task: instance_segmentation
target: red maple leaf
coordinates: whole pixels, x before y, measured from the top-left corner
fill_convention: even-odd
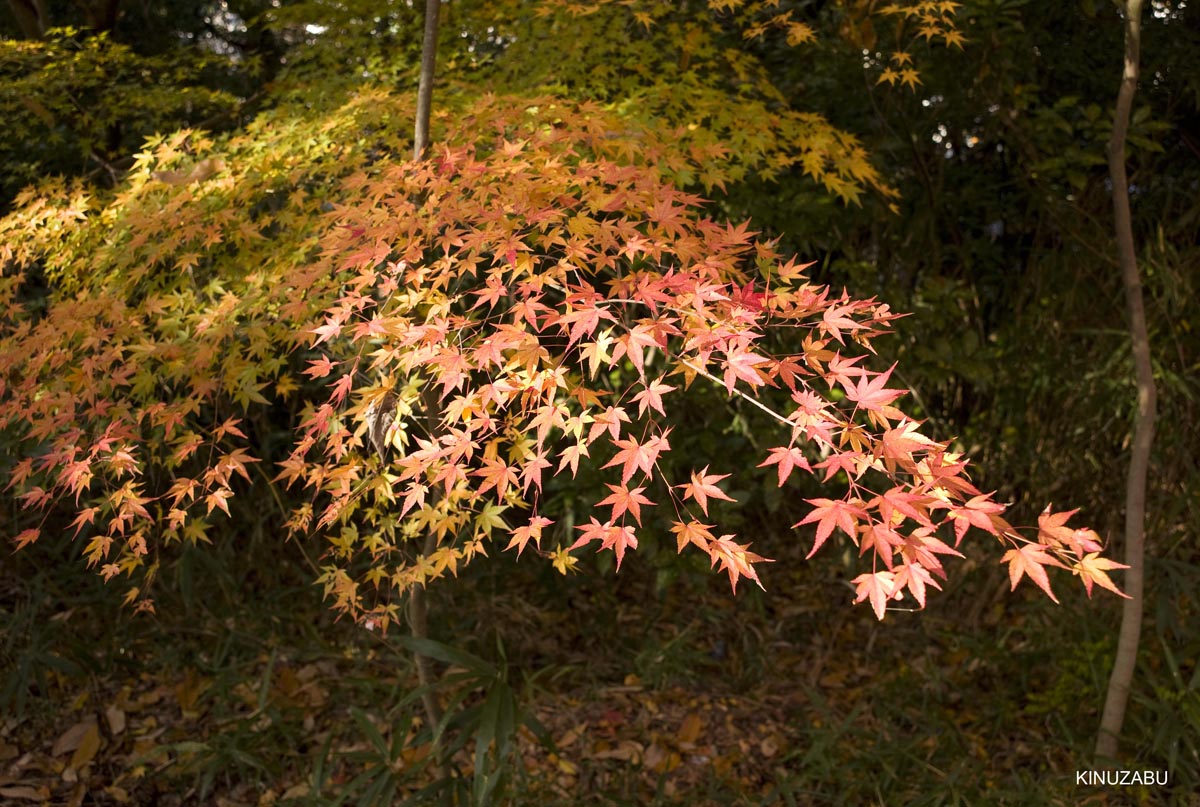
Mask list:
[[[846,316],[848,313],[852,313],[855,309],[854,305],[835,306],[826,309],[822,316],[821,329],[827,333],[839,342],[844,344],[841,330],[855,331],[865,329],[864,325]]]
[[[991,500],[992,493],[975,496],[960,505],[951,507],[948,516],[953,519],[956,537],[956,546],[960,543],[969,526],[974,526],[994,535],[998,534],[998,529],[994,522],[996,517],[1005,510],[1004,506]]]
[[[769,449],[769,457],[756,467],[765,467],[771,465],[777,465],[778,485],[781,488],[793,470],[797,466],[811,472],[811,467],[800,448],[795,446],[782,446]]]
[[[644,376],[644,349],[665,346],[665,338],[661,342],[656,337],[654,331],[654,325],[644,323],[637,325],[628,332],[620,337],[613,349],[613,361],[619,360],[622,356],[627,355],[640,376]]]
[[[607,430],[612,440],[619,438],[622,422],[627,423],[631,420],[623,408],[610,406],[602,412],[593,416],[593,421],[589,433],[587,442],[592,443],[597,436]]]
[[[856,538],[858,519],[866,517],[866,513],[861,507],[843,500],[832,500],[823,498],[805,500],[815,508],[803,520],[791,526],[792,528],[818,521],[814,546],[806,557],[811,558],[819,549],[832,532],[835,525],[852,538]]]
[[[428,487],[423,484],[412,482],[407,489],[402,507],[401,514],[402,517],[406,514],[414,507],[419,506],[423,507],[425,503]]]
[[[889,417],[899,417],[902,413],[888,405],[908,391],[904,389],[890,389],[885,386],[895,366],[884,372],[872,375],[866,374],[860,377],[857,383],[843,383],[847,399],[855,401],[859,408],[873,412],[878,412]]]
[[[592,516],[589,524],[575,528],[584,532],[570,548],[572,550],[594,540],[601,540],[601,546],[599,551],[608,548],[613,550],[617,560],[616,564],[618,571],[627,548],[637,549],[638,544],[636,534],[632,527],[614,525],[610,522],[600,523]]]
[[[1090,529],[1066,527],[1066,521],[1079,511],[1074,510],[1057,513],[1052,513],[1048,504],[1039,517],[1039,528],[1038,539],[1040,543],[1049,546],[1061,545],[1070,548],[1081,560],[1087,553],[1099,553],[1103,546],[1097,533]]]
[[[16,536],[13,540],[16,546],[16,550],[20,550],[26,546],[37,541],[40,535],[40,529],[36,528],[30,528],[24,530]]]
[[[579,442],[568,446],[559,455],[561,458],[560,463],[556,470],[556,473],[561,472],[563,468],[569,465],[571,469],[573,478],[576,476],[578,468],[579,462],[581,456],[590,456],[588,450],[587,444],[583,442]]]
[[[665,416],[665,412],[662,403],[662,395],[675,390],[676,387],[660,383],[660,381],[653,381],[632,399],[639,404],[639,416],[645,416],[647,408],[652,409]]]
[[[498,460],[485,459],[483,468],[473,471],[472,475],[480,477],[484,480],[475,493],[480,496],[490,489],[495,488],[498,500],[502,501],[509,486],[516,486],[518,478],[516,469]]]
[[[627,483],[633,475],[634,471],[639,469],[649,476],[653,476],[653,468],[659,454],[665,450],[670,450],[665,434],[656,435],[640,445],[633,438],[626,440],[620,439],[613,441],[619,450],[613,458],[602,467],[606,468],[622,464],[622,484]]]
[[[940,590],[941,587],[926,568],[919,564],[905,564],[896,568],[895,572],[894,585],[897,590],[907,586],[921,607],[924,608],[926,604],[926,584]]]
[[[757,365],[769,363],[769,359],[744,350],[736,350],[727,355],[723,380],[728,392],[733,393],[737,380],[741,380],[753,387],[762,386],[765,382],[763,376],[755,369]]]
[[[614,522],[626,511],[631,513],[639,525],[641,524],[640,509],[643,504],[650,506],[655,504],[641,494],[646,488],[640,487],[630,489],[623,484],[619,486],[608,484],[606,485],[612,492],[608,497],[598,502],[599,506],[610,505],[613,509],[611,518]]]
[[[734,594],[738,580],[743,577],[753,580],[760,588],[764,588],[752,564],[758,562],[774,562],[748,551],[749,544],[739,545],[732,540],[735,536],[725,535],[712,541],[708,549],[713,566],[720,563],[722,570],[728,573]]]
[[[334,366],[335,367],[340,363],[331,361],[328,356],[321,356],[320,358],[309,362],[311,366],[302,372],[314,379],[328,376]]]
[[[347,373],[335,382],[329,397],[330,402],[335,406],[340,405],[345,399],[353,385],[353,373]]]
[[[527,494],[531,484],[540,492],[542,488],[542,470],[552,467],[542,451],[538,451],[533,457],[529,458],[521,474],[523,482],[522,491]]]
[[[818,463],[815,467],[825,469],[824,482],[828,482],[840,471],[844,471],[849,479],[858,479],[871,465],[870,460],[866,459],[862,452],[852,451],[840,451],[829,454],[830,456]]]
[[[342,324],[331,317],[327,317],[325,324],[311,330],[308,332],[316,334],[318,338],[310,347],[315,347],[320,344],[337,336],[342,331]]]
[[[488,278],[484,289],[472,293],[480,298],[471,309],[473,310],[478,308],[486,303],[490,309],[498,302],[500,298],[508,293],[508,289],[502,282],[499,276],[491,275]]]

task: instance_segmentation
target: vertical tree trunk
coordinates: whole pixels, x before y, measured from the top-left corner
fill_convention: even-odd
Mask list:
[[[1124,8],[1125,24],[1124,70],[1117,100],[1113,129],[1108,151],[1119,259],[1126,299],[1137,390],[1137,410],[1126,486],[1125,561],[1129,568],[1125,576],[1126,592],[1131,598],[1124,601],[1118,646],[1106,698],[1095,754],[1100,759],[1115,760],[1137,658],[1143,611],[1146,484],[1156,416],[1156,393],[1142,288],[1134,244],[1125,161],[1125,142],[1139,73],[1140,23],[1143,0],[1126,0]]]
[[[414,136],[414,159],[418,160],[422,158],[429,141],[429,127],[433,84],[435,72],[437,35],[440,6],[440,0],[426,0],[425,17]]]
[[[8,0],[9,7],[23,36],[29,39],[41,39],[49,25],[47,13],[44,0]]]
[[[414,137],[414,159],[421,160],[429,141],[429,125],[435,64],[438,21],[440,9],[440,0],[426,0],[425,18]],[[435,694],[430,688],[435,679],[432,661],[426,656],[415,654],[419,683],[426,691],[423,697],[423,705],[431,730],[435,730],[442,720],[442,711]],[[428,638],[427,611],[424,585],[412,589],[408,603],[407,618],[412,635],[417,638]],[[437,423],[436,399],[423,395],[428,433],[433,436]],[[426,538],[422,551],[426,556],[436,550],[436,538],[432,532]]]
[[[117,20],[120,0],[75,0],[76,7],[83,13],[89,28],[98,33],[111,30],[115,25]]]

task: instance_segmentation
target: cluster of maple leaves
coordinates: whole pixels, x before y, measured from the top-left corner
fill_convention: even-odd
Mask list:
[[[233,202],[195,218],[222,223],[186,235],[162,222],[113,237],[75,230],[72,258],[82,263],[90,248],[134,263],[100,288],[60,294],[41,320],[19,301],[19,282],[4,287],[9,316],[0,339],[0,427],[25,454],[8,473],[24,507],[44,515],[74,509],[69,532],[88,535],[83,554],[107,578],[141,569],[156,538],[204,540],[205,518],[228,509],[237,477],[249,482],[255,447],[236,411],[264,405],[270,375],[278,398],[325,383],[304,407],[292,453],[280,463],[274,482],[308,491],[287,522],[292,534],[324,536],[322,580],[335,608],[384,627],[398,616],[394,595],[461,568],[500,540],[506,548],[542,554],[565,574],[577,561],[573,551],[592,545],[614,552],[618,566],[637,543],[648,508],[669,506],[679,552],[693,546],[737,584],[743,577],[759,584],[760,555],[708,522],[710,501],[731,499],[720,485],[730,474],[703,460],[684,478],[670,478],[659,461],[672,447],[668,408],[694,384],[714,384],[766,412],[779,430],[762,463],[783,487],[798,470],[846,488],[841,496],[808,500],[812,510],[793,527],[815,526],[812,553],[840,530],[867,559],[854,587],[882,620],[889,602],[909,597],[924,607],[927,587],[946,577],[942,563],[973,526],[1005,542],[1013,586],[1026,573],[1053,598],[1045,568],[1056,565],[1115,592],[1096,533],[1065,526],[1070,513],[1043,513],[1035,539],[1026,539],[1003,518],[1004,507],[969,482],[966,462],[894,405],[905,391],[888,386],[891,371],[869,368],[870,344],[896,316],[886,305],[811,283],[800,266],[742,225],[719,223],[703,215],[703,201],[664,180],[664,162],[707,164],[707,152],[680,153],[670,134],[638,129],[592,105],[487,97],[451,120],[429,160],[358,160],[337,178],[333,201],[291,193],[310,223],[300,247],[265,260],[260,274],[235,261],[238,295],[220,277],[203,287],[212,304],[175,321],[176,306],[196,289],[188,283],[228,249],[261,249],[273,222],[257,223]],[[99,215],[79,196],[63,193],[56,206],[30,195],[4,226],[24,234],[3,256],[12,265],[43,260],[58,234]],[[564,538],[539,508],[547,477],[576,472],[585,460],[612,474],[587,523]],[[154,183],[155,152],[146,151],[134,182],[116,204],[148,200],[181,213],[211,188],[239,194],[237,159],[228,158],[194,182]],[[147,294],[147,278],[164,265],[174,272],[177,291]],[[772,353],[765,336],[785,328],[797,353]],[[182,141],[160,146],[158,163],[177,157]],[[16,535],[17,547],[39,539],[40,527]]]
[[[960,554],[937,535],[950,529],[956,546],[973,526],[1013,546],[1006,556],[1015,583],[1026,573],[1053,598],[1044,566],[1061,566],[1114,591],[1096,533],[1064,527],[1068,514],[1043,514],[1036,541],[1027,540],[1002,518],[1004,507],[970,484],[963,459],[929,438],[894,403],[905,391],[888,387],[890,372],[865,367],[871,341],[896,317],[883,305],[811,284],[795,261],[784,260],[743,225],[718,224],[698,213],[702,202],[660,179],[652,148],[634,155],[605,131],[588,131],[589,110],[557,110],[517,133],[503,116],[488,121],[493,136],[465,144],[459,131],[428,162],[351,180],[369,202],[338,211],[343,270],[357,273],[345,292],[310,331],[314,349],[347,342],[358,350],[313,358],[307,371],[314,379],[338,375],[329,397],[302,425],[303,437],[281,475],[330,494],[316,525],[326,529],[356,511],[371,529],[338,545],[343,561],[360,549],[372,556],[366,580],[404,590],[484,553],[498,531],[519,554],[531,546],[565,572],[576,562],[570,551],[592,544],[615,553],[617,566],[637,544],[645,509],[670,503],[678,551],[695,546],[736,583],[744,577],[761,585],[755,565],[765,559],[706,522],[710,499],[729,500],[709,462],[685,479],[668,479],[658,460],[672,448],[666,406],[693,383],[713,383],[767,411],[779,425],[779,441],[760,465],[775,468],[781,488],[797,468],[831,482],[841,474],[848,483],[844,496],[809,500],[812,512],[793,527],[816,524],[813,553],[838,529],[857,545],[872,567],[854,580],[858,601],[868,600],[881,619],[889,601],[911,596],[920,606],[945,573],[939,556]],[[611,471],[612,479],[589,521],[558,547],[542,547],[551,520],[538,511],[545,476],[576,472],[584,457]],[[392,606],[365,607],[358,584],[341,565],[332,565],[323,578],[338,607],[385,623],[396,616]],[[760,345],[769,329],[790,328],[801,352],[775,356]],[[434,532],[438,548],[430,554],[404,557],[399,538]],[[381,463],[356,450],[388,414]],[[777,413],[759,400],[767,387],[786,392],[790,404]],[[303,507],[292,528],[309,529],[315,513]],[[373,381],[351,396],[361,374]],[[319,445],[324,463],[308,459]]]

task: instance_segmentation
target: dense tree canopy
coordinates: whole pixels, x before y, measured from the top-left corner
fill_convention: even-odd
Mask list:
[[[437,144],[427,163],[407,160],[406,107],[384,89],[365,86],[324,107],[302,93],[219,141],[188,132],[150,139],[111,193],[89,198],[78,180],[21,193],[5,223],[13,328],[7,345],[7,426],[22,449],[10,477],[26,507],[53,518],[59,504],[73,504],[72,534],[88,536],[83,556],[106,577],[155,571],[156,544],[206,539],[214,510],[229,514],[236,479],[249,480],[267,431],[297,431],[276,483],[302,482],[314,497],[292,504],[291,531],[329,533],[322,579],[337,608],[388,626],[396,606],[364,604],[360,584],[402,593],[483,554],[498,529],[521,551],[532,540],[565,574],[576,562],[569,550],[596,539],[621,561],[655,496],[673,499],[678,550],[697,545],[737,583],[761,557],[704,523],[708,497],[728,500],[707,457],[675,469],[663,397],[704,375],[790,428],[762,464],[777,465],[782,488],[794,466],[846,486],[845,494],[816,496],[794,526],[816,523],[813,552],[838,528],[872,561],[854,583],[882,619],[887,601],[910,595],[920,604],[967,528],[976,527],[1013,544],[1006,556],[1014,586],[1026,573],[1053,598],[1044,566],[1060,566],[1116,592],[1097,534],[1045,513],[1032,543],[1000,517],[1004,509],[967,480],[960,454],[926,436],[894,403],[902,393],[846,346],[865,347],[894,320],[889,307],[815,285],[743,225],[717,225],[686,187],[713,189],[794,169],[848,203],[864,190],[892,197],[856,140],[810,112],[792,111],[758,58],[717,44],[732,34],[754,42],[781,28],[787,48],[809,40],[812,29],[788,12],[764,19],[753,7],[714,7],[668,22],[635,5],[548,6],[542,24],[555,36],[615,43],[611,28],[622,26],[632,47],[623,70],[613,53],[516,79],[505,66],[531,64],[536,27],[507,32],[465,16],[459,38],[510,42],[481,71],[485,88],[527,85],[598,97],[581,103],[561,94],[497,95],[459,78],[438,111]],[[559,520],[540,511],[544,472],[576,475],[584,456],[622,469],[600,502],[610,517],[584,519],[573,507],[552,515],[580,524],[543,550],[542,531]],[[961,39],[938,3],[914,5],[926,38]],[[33,309],[21,303],[22,273],[37,268],[54,291]],[[333,389],[327,398],[301,382],[296,363],[308,347],[306,376]],[[775,352],[757,346],[770,331],[791,331]],[[428,535],[429,550],[411,554],[404,541]],[[787,405],[760,394],[769,387],[791,393]],[[39,539],[37,526],[19,532],[18,547]],[[311,64],[296,71],[298,88],[313,81]],[[291,401],[292,419],[272,414]]]

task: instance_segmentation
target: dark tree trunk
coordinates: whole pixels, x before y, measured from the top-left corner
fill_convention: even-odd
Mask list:
[[[39,39],[43,37],[47,28],[50,27],[44,0],[8,0],[8,4],[11,10],[22,35],[29,39]]]

